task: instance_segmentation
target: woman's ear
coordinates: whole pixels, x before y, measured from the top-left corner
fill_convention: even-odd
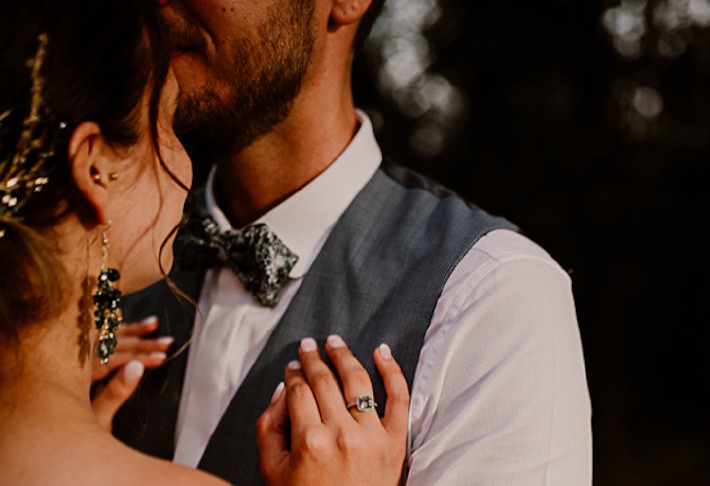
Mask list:
[[[347,25],[360,20],[370,6],[372,0],[333,0],[333,5],[331,13],[331,22],[340,25]]]
[[[106,156],[108,147],[103,138],[99,126],[93,122],[82,122],[74,131],[70,139],[68,149],[68,159],[73,180],[88,209],[88,213],[96,218],[94,223],[104,225],[109,223],[108,212],[109,193],[107,187],[107,178],[102,167],[102,159]]]

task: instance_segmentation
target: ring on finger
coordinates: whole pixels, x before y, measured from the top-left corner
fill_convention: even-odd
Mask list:
[[[371,395],[359,395],[354,402],[347,404],[347,408],[349,409],[355,406],[359,412],[364,412],[372,410],[378,406],[374,399]]]

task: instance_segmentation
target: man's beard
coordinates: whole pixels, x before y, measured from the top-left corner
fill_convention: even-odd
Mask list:
[[[274,9],[267,12],[267,20],[259,26],[257,38],[240,39],[240,45],[235,46],[233,57],[226,62],[217,73],[220,82],[231,85],[227,99],[209,85],[198,91],[180,94],[175,115],[174,130],[189,152],[195,152],[202,157],[228,156],[236,154],[267,133],[289,115],[294,100],[299,93],[307,71],[315,39],[313,22],[314,0],[293,0],[278,12]]]

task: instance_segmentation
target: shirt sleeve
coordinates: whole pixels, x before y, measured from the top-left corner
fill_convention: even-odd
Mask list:
[[[407,485],[411,486],[452,485],[524,485],[567,486],[591,484],[591,412],[581,344],[569,277],[546,252],[524,237],[507,230],[497,230],[482,238],[465,257],[449,278],[439,301],[421,353],[412,389]]]

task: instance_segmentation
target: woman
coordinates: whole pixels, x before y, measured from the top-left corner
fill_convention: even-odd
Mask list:
[[[96,420],[89,399],[93,350],[98,346],[101,359],[110,359],[120,318],[120,293],[135,292],[160,278],[172,263],[172,242],[191,178],[190,162],[171,128],[178,86],[170,73],[159,25],[147,0],[27,0],[3,2],[0,20],[0,269],[0,430],[0,484],[224,484],[215,477],[140,454],[113,439]],[[395,485],[401,473],[406,432],[406,383],[385,346],[374,353],[391,398],[382,422],[373,414],[352,414],[347,410],[337,382],[307,339],[303,341],[299,361],[288,365],[284,387],[276,389],[273,402],[258,423],[263,474],[270,484],[346,484],[353,481]],[[339,338],[331,336],[327,349],[347,391],[371,391],[370,380]],[[287,419],[292,433],[285,437]]]

